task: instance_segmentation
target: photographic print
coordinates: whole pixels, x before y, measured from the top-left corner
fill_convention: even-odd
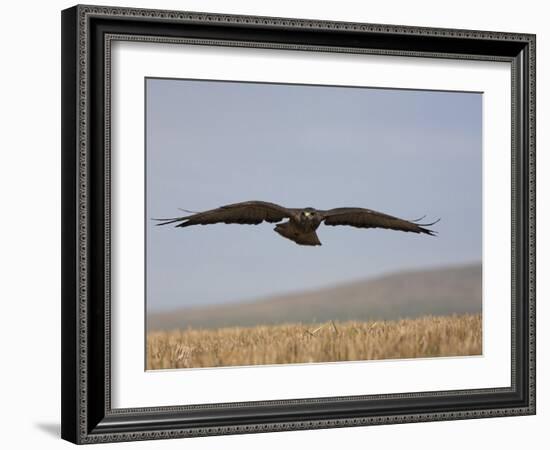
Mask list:
[[[534,34],[81,5],[62,11],[62,245],[61,432],[63,439],[80,444],[527,415],[536,414],[535,284],[535,42]]]
[[[292,364],[482,355],[482,93],[185,79],[145,78],[146,175],[146,370],[164,369]]]

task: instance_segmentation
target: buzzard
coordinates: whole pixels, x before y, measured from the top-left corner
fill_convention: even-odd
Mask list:
[[[273,203],[261,201],[248,201],[222,206],[218,208],[181,217],[169,219],[154,219],[162,222],[156,225],[164,225],[177,223],[176,227],[186,227],[194,225],[205,225],[218,223],[233,224],[249,224],[256,225],[265,221],[271,223],[277,223],[274,230],[282,236],[300,245],[313,246],[322,245],[316,233],[317,228],[323,223],[330,226],[345,225],[361,228],[382,228],[407,232],[421,233],[433,236],[436,232],[423,227],[432,226],[440,220],[424,224],[418,223],[422,218],[411,221],[406,220],[365,208],[349,207],[321,210],[309,207],[305,208],[287,208]],[[279,223],[286,219],[286,222]]]

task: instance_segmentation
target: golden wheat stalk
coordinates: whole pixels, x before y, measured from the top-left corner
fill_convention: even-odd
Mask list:
[[[303,324],[262,325],[254,327],[236,327],[216,329],[196,329],[150,332],[147,337],[147,369],[191,368],[270,364],[282,364],[324,362],[452,356],[479,355],[482,351],[482,328],[481,313],[467,315],[433,316],[405,320],[360,322],[356,321],[340,322],[331,321],[321,324],[311,331],[311,325]]]

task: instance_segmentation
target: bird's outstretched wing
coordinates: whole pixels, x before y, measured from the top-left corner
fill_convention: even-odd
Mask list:
[[[247,201],[243,202],[227,205],[214,209],[186,216],[169,219],[155,219],[163,221],[157,225],[165,225],[174,223],[178,223],[175,227],[185,227],[193,225],[203,225],[219,223],[232,224],[252,224],[257,225],[264,221],[272,223],[278,222],[284,219],[293,217],[295,213],[295,209],[285,208],[277,204],[260,201]]]
[[[423,227],[434,225],[439,219],[435,222],[422,224],[414,221],[409,221],[368,209],[360,208],[336,208],[321,212],[325,225],[335,226],[340,225],[346,225],[361,228],[381,228],[432,235],[436,235],[436,232]]]

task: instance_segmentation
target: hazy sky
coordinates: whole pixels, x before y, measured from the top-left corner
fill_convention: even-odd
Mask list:
[[[369,277],[399,270],[481,261],[482,191],[482,94],[276,84],[150,79],[146,80],[146,164],[147,308],[154,310],[246,300]],[[183,216],[179,208],[201,211],[244,200],[265,200],[291,207],[310,206],[323,209],[345,206],[365,207],[412,220],[427,214],[426,220],[442,217],[436,227],[439,237],[385,230],[363,230],[350,227],[321,227],[317,231],[322,247],[301,247],[273,232],[274,224],[196,226],[177,230],[171,226],[155,227],[150,218]]]

